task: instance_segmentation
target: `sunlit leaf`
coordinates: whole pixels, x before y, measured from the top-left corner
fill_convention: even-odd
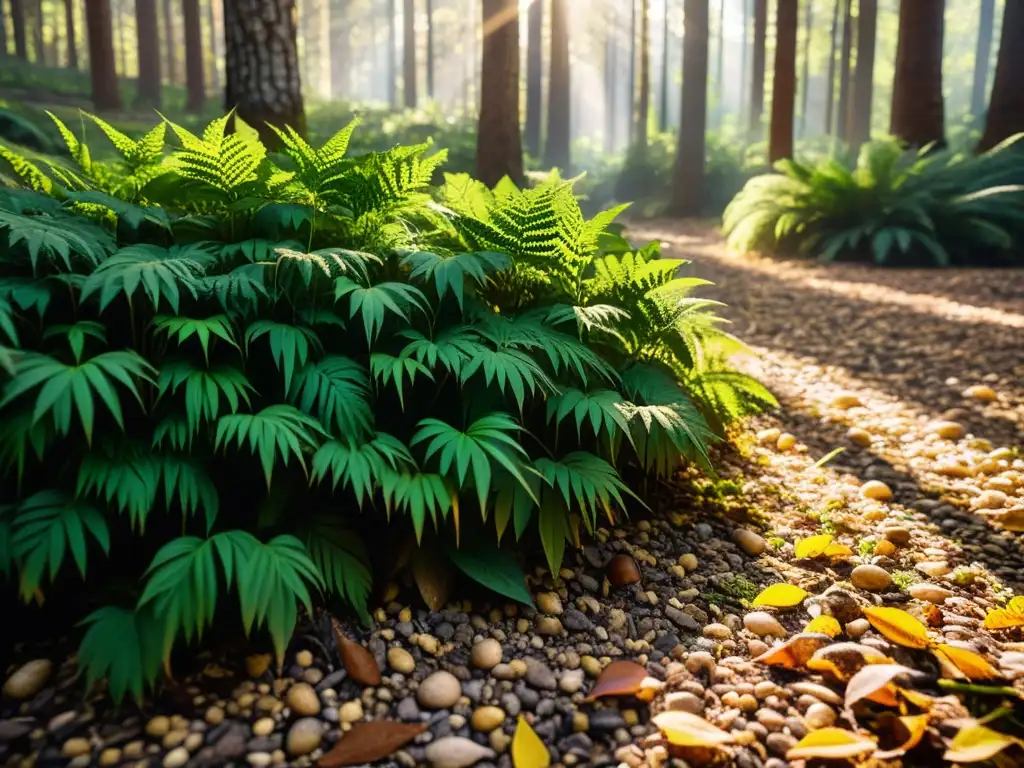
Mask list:
[[[592,701],[604,696],[614,696],[633,695],[639,691],[642,682],[647,676],[647,670],[641,665],[632,661],[614,661],[603,668],[594,687],[585,701]]]
[[[890,706],[896,706],[897,702],[894,696],[895,690],[890,686],[896,678],[905,675],[912,675],[914,671],[907,667],[897,664],[876,664],[865,666],[851,678],[847,685],[845,697],[845,707],[851,707],[859,701],[866,699]]]
[[[970,680],[986,680],[1000,678],[1001,674],[982,656],[972,651],[947,644],[939,644],[933,648],[933,652],[941,662],[945,662],[952,666],[952,671],[960,673],[952,676],[965,677]]]
[[[769,586],[756,596],[753,602],[753,606],[763,606],[785,608],[797,606],[810,594],[804,590],[792,584],[779,583]]]
[[[892,642],[905,647],[920,649],[928,648],[929,642],[927,627],[918,620],[906,612],[899,609],[887,607],[865,607],[863,611],[865,616],[874,628]]]
[[[865,666],[871,664],[892,664],[893,660],[873,647],[851,642],[832,644],[818,651],[814,655],[807,663],[808,669],[832,676],[841,683],[848,680]]]
[[[947,762],[962,763],[969,763],[986,761],[994,757],[1008,747],[1021,743],[1020,740],[978,724],[974,723],[963,727],[951,741],[943,757]]]
[[[888,760],[899,757],[919,745],[927,731],[931,715],[926,713],[919,715],[909,715],[900,717],[892,722],[899,724],[899,738],[904,739],[898,746],[888,750],[876,752],[874,756],[880,760]]]
[[[876,743],[868,738],[837,727],[827,727],[809,733],[786,753],[786,760],[813,759],[851,759],[875,751],[877,747]]]
[[[549,753],[543,742],[521,714],[518,718],[510,749],[514,768],[547,768],[551,762]]]
[[[831,643],[831,637],[826,634],[817,634],[801,633],[794,636],[783,643],[777,644],[753,661],[774,666],[779,666],[789,669],[795,669],[805,666],[810,659],[817,651]]]
[[[822,615],[813,619],[808,623],[804,629],[804,633],[814,633],[827,635],[832,638],[834,638],[842,633],[842,627],[836,619],[830,616]]]
[[[720,748],[725,745],[733,743],[734,739],[733,735],[718,728],[697,715],[682,711],[666,711],[655,716],[652,721],[662,732],[670,743],[677,746],[692,747],[707,747]]]
[[[800,558],[813,558],[822,555],[833,541],[833,537],[828,534],[822,534],[803,539],[797,541],[794,548],[795,557]]]

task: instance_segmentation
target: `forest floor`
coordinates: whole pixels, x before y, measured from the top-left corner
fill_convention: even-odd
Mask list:
[[[534,768],[526,742],[512,742],[520,714],[528,720],[557,765],[697,766],[716,760],[745,768],[801,765],[793,745],[817,731],[833,755],[866,755],[875,747],[909,750],[903,765],[936,764],[968,718],[996,709],[1024,690],[1024,648],[1020,628],[982,630],[986,615],[1024,589],[1024,540],[1024,493],[1024,322],[1021,284],[1016,274],[996,271],[901,271],[758,261],[730,256],[710,228],[647,224],[632,234],[663,240],[666,256],[692,258],[694,272],[717,283],[700,292],[728,303],[724,313],[755,354],[743,363],[777,394],[781,408],[745,428],[716,453],[717,479],[687,474],[666,489],[650,518],[627,521],[571,554],[555,580],[541,568],[527,577],[538,609],[464,601],[441,612],[427,612],[409,586],[392,589],[369,634],[346,622],[338,628],[369,648],[371,659],[335,650],[335,631],[328,619],[306,626],[297,636],[281,679],[268,670],[269,656],[214,655],[141,710],[115,712],[96,694],[83,703],[68,660],[16,703],[0,702],[0,760],[9,765],[350,765],[383,758],[386,765],[491,766]],[[755,597],[773,583],[803,588],[803,593],[755,606]],[[968,680],[937,681],[942,677],[999,677],[1002,681],[964,695]],[[667,711],[675,714],[673,745],[651,722]],[[1021,747],[985,734],[982,749],[1018,751]],[[868,663],[890,659],[905,666],[874,664],[877,674],[849,679]],[[638,565],[639,581],[616,587],[633,565]],[[973,758],[954,742],[949,758]],[[1024,625],[1024,616],[1009,612],[1004,623]],[[755,662],[783,639],[783,651]],[[814,616],[818,632],[802,632]]]

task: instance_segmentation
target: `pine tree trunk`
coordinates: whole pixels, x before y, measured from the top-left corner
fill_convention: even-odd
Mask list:
[[[236,110],[239,117],[259,132],[260,137],[268,147],[277,147],[277,138],[267,123],[280,127],[288,125],[303,135],[306,127],[296,40],[295,0],[224,0],[226,83],[226,108]]]
[[[833,134],[835,122],[834,118],[835,104],[835,89],[836,67],[838,52],[838,37],[841,0],[835,0],[833,12],[830,36],[830,47],[827,80],[826,99],[825,132],[829,137]]]
[[[114,4],[113,8],[114,10],[113,16],[117,42],[116,49],[118,54],[119,68],[119,73],[123,78],[128,76],[128,48],[125,36],[126,27],[124,10],[123,5],[124,0],[113,0]]]
[[[205,101],[205,80],[203,58],[202,36],[199,0],[183,0],[183,16],[186,58],[187,112],[198,113],[202,111]]]
[[[524,140],[527,152],[533,157],[539,157],[542,150],[543,75],[543,2],[532,2],[528,9],[527,71],[526,119]]]
[[[67,66],[71,69],[78,69],[79,64],[76,34],[74,0],[64,0],[65,14],[65,34],[67,42]]]
[[[810,67],[811,45],[813,34],[814,4],[813,0],[807,4],[805,24],[805,38],[804,42],[801,81],[800,136],[805,137],[807,133],[810,80]]]
[[[639,94],[635,133],[635,144],[642,154],[646,154],[647,147],[650,105],[650,67],[649,0],[641,0],[640,43],[640,73]]]
[[[221,81],[219,64],[222,36],[220,26],[220,14],[217,7],[221,0],[208,0],[207,8],[209,41],[209,50],[211,62],[211,86],[214,93],[219,93],[221,89]]]
[[[794,137],[794,114],[796,90],[796,57],[798,18],[798,0],[777,0],[776,30],[777,34],[773,80],[769,158],[773,163],[781,159],[792,158]]]
[[[605,97],[605,151],[611,153],[617,148],[618,87],[618,43],[616,35],[618,16],[618,9],[612,5],[608,5],[606,11],[607,15],[605,49],[605,70],[604,75]]]
[[[427,23],[426,56],[426,60],[427,98],[433,101],[436,97],[435,86],[434,12],[434,0],[426,0],[426,19]]]
[[[716,48],[715,81],[716,100],[714,114],[714,125],[717,129],[721,128],[725,109],[724,56],[725,34],[725,0],[719,0],[719,8],[716,32]]]
[[[856,148],[870,140],[873,102],[873,90],[878,8],[878,0],[859,0],[857,38],[857,57],[854,78],[851,117],[850,143],[852,147]]]
[[[741,125],[749,122],[749,102],[748,87],[750,56],[750,0],[741,0],[742,6],[742,36],[741,41],[739,91],[740,91],[738,120]]]
[[[139,72],[136,105],[157,108],[161,107],[161,94],[160,55],[156,0],[135,0],[138,68]]]
[[[388,26],[387,57],[387,68],[386,73],[388,85],[387,98],[392,108],[398,109],[397,82],[397,43],[396,0],[387,0]]]
[[[942,67],[945,0],[901,0],[890,132],[910,147],[918,148],[933,144],[938,148],[945,146],[944,127],[944,106],[942,90]]]
[[[5,58],[8,54],[6,24],[6,15],[4,9],[4,1],[0,0],[0,58]]]
[[[673,173],[671,212],[679,217],[700,215],[704,202],[705,137],[706,132],[709,46],[709,9],[707,0],[684,0],[683,76],[680,119],[676,160]]]
[[[972,92],[971,106],[972,116],[979,124],[983,119],[986,103],[988,75],[994,27],[995,7],[995,0],[981,0]],[[1020,45],[1023,41],[1018,39],[1015,44]]]
[[[45,52],[43,36],[43,28],[44,24],[42,4],[42,0],[33,0],[32,5],[32,31],[34,51],[34,61],[45,66],[47,62]]]
[[[519,71],[520,65],[518,0],[482,0],[483,10],[482,27],[484,31],[483,40],[480,106],[477,147],[477,178],[492,188],[506,175],[518,184],[523,182],[523,165],[519,115]]]
[[[545,164],[562,170],[564,174],[568,175],[571,163],[570,107],[570,74],[567,0],[552,0],[550,68],[548,102],[548,122]],[[518,93],[518,82],[514,85]]]
[[[636,72],[637,50],[636,42],[637,38],[637,26],[636,22],[637,16],[636,0],[629,0],[630,12],[629,83],[628,98],[629,110],[627,122],[627,143],[632,146],[634,139],[635,117],[634,110],[636,106]],[[553,4],[559,0],[552,0]]]
[[[99,111],[112,111],[121,110],[122,104],[115,64],[112,23],[110,0],[90,0],[86,5],[86,14],[93,106]]]
[[[15,49],[15,55],[24,61],[28,61],[25,8],[24,5],[25,0],[10,0],[11,8],[12,24]]]
[[[1024,133],[1024,46],[1024,4],[1015,0],[1008,0],[1004,12],[999,53],[983,136],[978,146],[978,151],[987,151],[1015,134]]]
[[[336,99],[347,98],[351,95],[351,77],[350,70],[351,48],[350,21],[347,14],[348,8],[348,0],[333,0],[330,9],[330,37],[333,43],[330,49],[331,83],[331,96]],[[371,45],[375,51],[374,41],[375,35],[371,32]],[[371,69],[370,77],[372,82],[375,74]]]
[[[843,16],[841,58],[839,99],[838,104],[838,116],[835,133],[838,140],[845,143],[848,139],[849,127],[851,68],[851,61],[853,49],[853,33],[852,0],[843,0],[844,7]]]
[[[751,83],[750,106],[750,133],[757,138],[763,136],[764,87],[766,68],[766,44],[768,11],[767,0],[754,0],[754,34],[753,63]]]
[[[416,53],[415,16],[415,0],[404,0],[403,25],[403,70],[404,104],[407,109],[414,109],[417,105],[417,76]]]
[[[669,62],[670,58],[669,7],[669,0],[663,0],[663,27],[661,71],[659,83],[660,92],[659,96],[658,125],[660,133],[668,130],[668,115],[670,68]]]
[[[165,54],[165,63],[168,83],[175,84],[179,82],[177,69],[175,36],[174,31],[174,16],[172,6],[172,0],[163,0],[163,39]]]

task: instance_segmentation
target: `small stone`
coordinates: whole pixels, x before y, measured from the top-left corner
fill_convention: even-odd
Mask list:
[[[846,632],[851,638],[856,639],[860,637],[870,629],[870,622],[866,619],[860,618],[846,624],[845,627]]]
[[[496,639],[488,638],[478,642],[472,647],[471,654],[471,662],[476,668],[487,670],[491,669],[500,663],[502,658],[502,648],[500,643]]]
[[[964,398],[977,400],[983,402],[995,402],[998,398],[997,393],[990,387],[986,385],[974,385],[964,390],[962,394]]]
[[[776,442],[776,446],[777,450],[784,452],[792,449],[796,445],[797,439],[793,434],[786,432],[780,435]]]
[[[669,710],[688,712],[692,714],[701,714],[704,709],[704,700],[691,692],[687,691],[678,691],[667,694],[665,698],[665,704]]]
[[[52,662],[47,659],[38,659],[27,662],[16,670],[6,681],[2,690],[4,696],[17,701],[24,701],[30,699],[42,690],[52,673],[53,667]]]
[[[886,483],[876,480],[870,480],[862,485],[860,489],[860,495],[866,499],[878,501],[889,501],[894,497],[891,489]]]
[[[796,740],[793,736],[779,732],[775,732],[768,735],[765,742],[770,752],[781,757],[785,757],[786,753],[795,746]]]
[[[723,624],[717,623],[713,623],[704,627],[703,631],[703,635],[707,638],[721,641],[730,639],[732,635],[732,630]]]
[[[191,757],[189,751],[184,747],[176,747],[166,754],[162,762],[163,768],[180,768],[186,764]]]
[[[759,443],[763,445],[776,444],[781,434],[781,430],[778,428],[768,428],[758,432],[755,437]]]
[[[495,729],[489,733],[488,740],[493,750],[499,754],[503,754],[509,747],[513,737],[505,733],[500,729]]]
[[[849,440],[856,445],[867,448],[871,446],[872,442],[872,437],[871,433],[864,429],[856,427],[852,427],[847,431],[846,435]]]
[[[247,762],[254,768],[263,768],[272,764],[273,758],[270,753],[263,751],[249,753],[246,757]]]
[[[786,631],[775,617],[770,613],[763,611],[755,611],[745,615],[743,621],[744,627],[749,631],[761,637],[773,636],[783,638],[787,635]]]
[[[536,601],[538,611],[542,613],[556,615],[561,614],[563,610],[560,598],[556,593],[547,592],[538,595]]]
[[[680,557],[677,563],[687,571],[694,571],[698,566],[698,560],[695,554],[687,553],[680,556]]]
[[[919,582],[909,586],[907,592],[911,597],[937,605],[943,605],[948,598],[954,595],[952,591],[941,586],[925,582]]]
[[[578,711],[574,711],[572,715],[572,729],[574,733],[584,733],[590,729],[589,717],[586,713]]]
[[[997,490],[986,490],[979,495],[974,501],[974,505],[977,509],[986,510],[993,510],[1002,509],[1006,504],[1008,500],[1008,496],[1005,492]]]
[[[296,663],[299,667],[306,668],[312,666],[314,659],[313,654],[308,650],[301,650],[296,655],[295,659]]]
[[[471,725],[474,730],[481,732],[487,733],[499,727],[506,720],[506,713],[500,707],[494,706],[483,706],[474,711],[471,718]]]
[[[100,754],[98,760],[98,764],[101,766],[112,766],[116,765],[121,761],[122,753],[120,749],[111,747],[103,749]]]
[[[254,736],[260,737],[267,736],[274,731],[276,723],[271,717],[264,717],[257,720],[252,727],[252,732]]]
[[[248,676],[254,678],[259,678],[269,669],[272,659],[272,655],[268,653],[263,654],[256,654],[245,657],[245,665]]]
[[[526,662],[526,668],[525,681],[531,686],[540,690],[555,690],[557,687],[557,682],[554,674],[547,665],[534,659],[528,659]]]
[[[915,564],[915,568],[926,575],[930,578],[939,578],[951,572],[952,568],[946,562],[928,561]]]
[[[886,540],[899,547],[906,547],[910,543],[911,535],[910,530],[902,526],[890,526],[883,528],[882,532]]]
[[[163,737],[162,744],[165,749],[170,749],[181,745],[185,740],[188,734],[188,731],[183,729],[173,729]]]
[[[184,742],[184,747],[191,753],[196,751],[203,746],[204,740],[204,733],[196,731],[188,733]]]
[[[291,727],[288,732],[285,745],[287,752],[290,756],[296,757],[309,754],[319,747],[323,736],[323,726],[318,719],[311,717],[305,717],[296,721]]]
[[[878,592],[888,589],[892,583],[892,579],[889,573],[882,568],[876,565],[865,564],[857,566],[852,572],[850,576],[851,583],[856,587],[867,591]]]
[[[320,712],[321,704],[314,688],[307,683],[296,683],[289,688],[286,695],[285,702],[292,712],[301,717],[315,716]]]
[[[161,738],[167,734],[170,730],[171,726],[169,718],[161,715],[151,718],[148,722],[145,728],[145,732],[152,737]]]
[[[415,660],[411,653],[405,649],[400,647],[393,647],[387,651],[386,657],[388,665],[397,672],[407,675],[411,674],[415,669]]]
[[[79,756],[88,754],[91,750],[91,746],[88,739],[79,737],[70,738],[64,742],[61,751],[62,757],[74,758]]]
[[[431,635],[423,634],[419,636],[419,647],[425,652],[431,655],[437,655],[440,650],[440,643],[438,639]]]
[[[835,397],[831,403],[831,407],[838,410],[847,410],[858,407],[863,407],[863,403],[857,395],[850,393],[844,393]]]
[[[896,552],[896,544],[886,538],[877,543],[874,549],[874,555],[877,556],[892,557]]]
[[[804,716],[804,722],[810,728],[815,730],[831,726],[836,721],[836,713],[831,707],[823,703],[819,702],[811,705]]]
[[[558,618],[551,616],[542,616],[537,618],[536,623],[536,631],[538,635],[545,636],[559,636],[563,635],[565,631],[561,622]]]
[[[766,541],[758,534],[748,529],[740,529],[733,531],[733,541],[747,554],[753,558],[763,553],[767,547]]]
[[[339,709],[339,721],[342,723],[353,723],[362,720],[364,716],[363,706],[361,700],[352,700],[342,705]]]
[[[558,681],[559,690],[570,695],[579,691],[582,687],[584,680],[584,669],[577,669],[563,672]]]
[[[838,706],[843,703],[843,698],[837,693],[823,685],[815,683],[800,681],[789,685],[790,690],[799,695],[808,695],[828,704]]]
[[[585,655],[580,658],[581,667],[588,676],[595,678],[599,676],[602,670],[602,664],[598,659],[590,655]]]
[[[455,736],[448,736],[436,740],[430,743],[425,750],[425,756],[434,768],[467,768],[480,761],[493,759],[496,755],[492,749],[477,744],[469,739]]]
[[[224,711],[221,707],[213,706],[206,711],[204,718],[207,724],[215,726],[223,722],[225,715]]]
[[[461,685],[456,677],[449,672],[441,670],[433,673],[421,682],[416,692],[417,700],[421,706],[431,709],[446,709],[454,706],[462,694]]]
[[[954,441],[963,438],[965,431],[964,427],[960,423],[949,421],[940,421],[932,425],[929,431],[941,439]]]

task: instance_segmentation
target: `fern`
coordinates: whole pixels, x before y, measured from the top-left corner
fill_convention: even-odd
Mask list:
[[[233,414],[218,418],[215,442],[216,449],[233,445],[239,449],[247,447],[250,453],[259,457],[268,489],[270,488],[273,471],[278,461],[285,467],[293,458],[305,472],[306,464],[303,453],[315,451],[318,446],[318,437],[324,435],[323,429],[318,422],[289,405],[272,405],[255,414]]]

